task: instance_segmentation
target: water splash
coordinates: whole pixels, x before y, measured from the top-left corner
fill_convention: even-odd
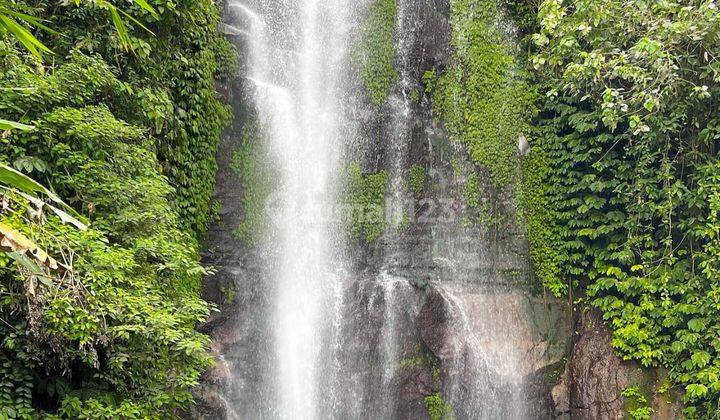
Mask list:
[[[250,36],[251,34],[250,32],[225,23],[221,23],[220,26],[220,31],[225,34],[229,35],[242,36]]]
[[[230,7],[238,10],[250,19],[252,23],[252,25],[261,28],[265,26],[265,22],[261,16],[244,4],[236,1],[229,2]]]

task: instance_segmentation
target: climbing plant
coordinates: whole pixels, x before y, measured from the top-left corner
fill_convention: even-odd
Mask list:
[[[718,122],[718,25],[720,15],[714,2],[577,1],[545,0],[538,10],[539,31],[532,37],[536,51],[532,60],[543,95],[533,145],[547,170],[540,172],[538,198],[549,204],[539,218],[555,222],[562,240],[555,248],[562,251],[560,262],[549,262],[549,267],[561,267],[561,275],[584,287],[590,300],[601,309],[613,333],[612,343],[621,358],[638,360],[644,366],[665,366],[673,380],[684,389],[685,415],[690,418],[716,418],[720,413],[720,284],[717,274],[718,225],[717,214],[719,167],[717,160]]]

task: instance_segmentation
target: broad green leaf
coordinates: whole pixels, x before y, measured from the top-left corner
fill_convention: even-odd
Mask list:
[[[20,42],[34,55],[39,58],[43,58],[39,50],[41,50],[52,54],[53,52],[48,48],[25,28],[6,15],[0,14],[0,23]]]
[[[697,367],[701,368],[706,366],[710,360],[711,358],[710,354],[704,351],[694,353],[691,357],[691,360],[694,364]]]
[[[28,125],[17,122],[1,119],[0,120],[0,130],[10,130],[15,129],[23,131],[28,131],[33,130],[36,126]]]
[[[702,319],[694,318],[695,319],[691,319],[688,323],[688,326],[690,330],[696,332],[700,332],[704,330],[705,328],[705,323]]]
[[[155,16],[157,16],[157,13],[154,8],[147,3],[146,0],[134,0],[135,5],[136,4],[145,10],[149,12]]]
[[[707,387],[702,384],[690,384],[686,386],[686,396],[690,398],[700,398],[706,395],[708,391]]]
[[[40,266],[36,262],[29,258],[24,254],[16,252],[10,252],[6,254],[14,260],[29,270],[33,274],[37,276],[41,276],[45,274],[44,273]]]
[[[84,218],[68,205],[61,200],[57,195],[36,181],[24,174],[4,164],[0,164],[0,184],[4,184],[5,186],[19,190],[27,194],[41,193],[45,195],[53,201],[63,207],[76,218],[82,221]],[[84,222],[80,222],[83,224],[88,224]]]
[[[83,231],[87,230],[88,228],[87,224],[81,221],[64,211],[54,206],[47,204],[47,207],[60,218],[63,223],[70,224]]]

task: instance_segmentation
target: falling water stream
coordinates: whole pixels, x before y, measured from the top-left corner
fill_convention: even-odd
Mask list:
[[[229,6],[235,11],[235,26],[248,34],[248,61],[245,78],[250,88],[259,123],[267,138],[266,152],[279,169],[275,199],[267,208],[274,231],[271,244],[266,244],[273,254],[274,264],[270,274],[274,283],[272,320],[278,376],[275,381],[277,406],[273,415],[282,419],[319,419],[317,385],[323,374],[320,358],[329,310],[332,306],[342,260],[332,227],[332,189],[338,166],[346,126],[342,118],[344,91],[343,76],[347,62],[345,49],[348,13],[350,9],[345,1],[317,0],[275,1],[269,0],[248,2],[232,1]]]
[[[268,338],[254,350],[268,354],[254,355],[272,365],[257,374],[270,390],[263,393],[252,389],[238,377],[222,397],[229,418],[307,419],[344,418],[409,418],[399,411],[395,400],[407,331],[407,320],[421,293],[411,284],[415,274],[398,269],[414,250],[396,228],[403,215],[413,211],[412,195],[408,183],[408,152],[416,117],[410,93],[420,87],[410,52],[414,40],[419,7],[431,0],[398,0],[395,33],[395,64],[399,77],[385,107],[389,115],[387,163],[389,180],[386,198],[390,225],[382,237],[383,249],[373,276],[353,275],[346,241],[337,219],[338,189],[344,170],[344,150],[360,131],[351,108],[363,94],[350,79],[352,35],[366,2],[351,0],[230,0],[224,32],[240,39],[245,56],[241,75],[252,113],[263,133],[263,151],[277,171],[275,192],[265,204],[271,227],[260,247],[268,266],[263,274],[267,285]],[[441,390],[466,418],[523,418],[522,375],[516,365],[523,355],[512,348],[511,331],[522,315],[519,309],[502,315],[504,303],[515,298],[487,285],[490,281],[477,271],[463,278],[452,270],[471,267],[478,254],[449,252],[457,232],[431,226],[422,230],[429,266],[435,267],[427,277],[451,310],[455,366],[447,366]],[[382,317],[374,327],[377,343],[361,342],[352,348],[345,348],[359,321],[377,315]],[[243,393],[254,393],[271,408],[257,411],[235,405]],[[376,387],[362,382],[360,373],[349,371],[350,358],[359,372],[379,370]],[[476,241],[470,245],[482,250],[492,245]],[[430,177],[429,183],[443,182],[442,176]],[[372,413],[363,403],[375,400]],[[357,288],[350,285],[362,278]]]

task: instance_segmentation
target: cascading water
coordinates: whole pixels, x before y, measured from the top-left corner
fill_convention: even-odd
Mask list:
[[[272,320],[277,367],[274,418],[289,419],[319,419],[317,383],[321,380],[324,365],[320,359],[327,317],[332,308],[342,259],[332,226],[332,191],[346,128],[342,115],[344,88],[342,77],[347,62],[345,53],[348,5],[343,1],[318,0],[233,2],[229,6],[235,11],[238,32],[247,32],[247,68],[245,77],[250,89],[259,124],[267,141],[263,146],[270,160],[278,169],[279,177],[273,202],[267,203],[266,210],[274,230],[264,245],[270,254],[274,264],[269,274],[273,281]]]
[[[411,42],[413,21],[408,14],[413,5],[413,1],[399,0],[396,4],[395,45],[397,54],[395,66],[398,73],[398,81],[396,89],[389,95],[388,104],[390,119],[391,136],[389,140],[388,161],[389,182],[386,194],[386,214],[390,227],[384,235],[383,261],[375,281],[383,295],[383,317],[379,343],[382,362],[382,380],[379,388],[382,395],[381,418],[392,418],[395,414],[394,383],[401,357],[398,341],[398,312],[402,312],[402,307],[398,307],[398,294],[409,292],[411,288],[406,278],[389,272],[388,267],[395,264],[394,260],[402,258],[404,245],[398,230],[404,219],[412,215],[414,204],[410,195],[406,172],[406,165],[411,132],[412,108],[408,95],[413,87],[408,47]]]
[[[468,229],[458,220],[427,210],[463,201],[463,177],[454,172],[463,153],[447,151],[448,139],[433,121],[428,100],[421,100],[423,60],[438,61],[440,40],[428,38],[427,32],[439,28],[450,33],[440,0],[397,0],[394,30],[396,82],[382,108],[371,107],[355,75],[352,53],[368,3],[348,0],[229,0],[225,33],[236,38],[243,55],[242,86],[252,123],[260,127],[260,146],[277,179],[264,209],[268,219],[268,231],[236,268],[227,270],[236,282],[244,315],[235,320],[236,345],[226,347],[220,361],[230,373],[220,396],[226,418],[273,419],[387,419],[426,418],[426,396],[442,394],[453,405],[457,419],[526,418],[537,414],[527,407],[526,377],[541,366],[536,337],[529,333],[525,295],[504,284],[503,270],[527,270],[524,254],[509,250],[523,240],[514,237],[502,243],[492,240],[490,231]],[[382,136],[383,152],[367,159],[388,172],[386,228],[380,239],[354,256],[346,251],[355,245],[346,243],[342,216],[337,213],[348,145],[363,148],[378,140],[367,136]],[[410,163],[428,168],[425,195],[420,203],[408,183]],[[238,267],[254,263],[262,267]]]

